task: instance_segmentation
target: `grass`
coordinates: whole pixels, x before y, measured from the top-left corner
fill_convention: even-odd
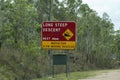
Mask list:
[[[76,72],[72,72],[70,73],[70,77],[68,78],[66,78],[66,74],[65,73],[63,74],[55,75],[54,78],[50,78],[46,77],[48,78],[35,79],[33,80],[82,80],[86,78],[91,77],[98,75],[102,73],[107,73],[112,70],[95,70],[93,71],[88,71]],[[111,69],[114,70],[116,69]]]
[[[84,71],[82,72],[74,72],[70,73],[70,77],[68,78],[66,78],[66,74],[65,73],[63,74],[55,75],[54,78],[48,78],[34,79],[35,80],[78,80],[90,77],[94,76],[98,73],[95,71]]]

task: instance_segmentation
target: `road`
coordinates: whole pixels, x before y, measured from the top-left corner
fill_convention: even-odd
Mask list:
[[[111,71],[100,73],[101,74],[94,76],[96,77],[91,77],[87,79],[82,79],[83,80],[120,80],[120,70],[109,70]],[[80,79],[80,80],[81,80],[81,79]]]

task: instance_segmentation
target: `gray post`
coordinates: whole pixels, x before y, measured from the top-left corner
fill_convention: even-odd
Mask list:
[[[66,71],[66,77],[69,78],[70,76],[70,54],[68,50],[67,52],[67,58]]]
[[[2,21],[3,17],[2,10],[3,0],[1,0],[0,3],[0,49],[1,51],[2,41],[1,35],[2,29],[2,23],[3,19]]]
[[[52,66],[53,68],[52,59],[52,54],[50,50],[48,50],[48,54],[50,61],[49,59],[49,64],[50,68],[49,73],[50,77],[53,77],[53,71]],[[50,0],[50,10],[49,14],[48,21],[51,21],[52,13],[53,0]]]

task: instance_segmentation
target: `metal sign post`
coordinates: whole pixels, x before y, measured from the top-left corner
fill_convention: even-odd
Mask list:
[[[51,50],[72,50],[76,48],[76,25],[74,21],[58,21],[60,22],[54,21],[56,22],[51,21],[52,9],[52,2],[53,4],[52,0],[51,0],[50,5],[50,10],[49,21],[46,21],[42,23],[42,47],[43,49],[47,49],[48,51],[49,61],[50,69],[49,73],[51,77],[54,77],[53,72],[54,74],[54,66],[52,60],[54,59]],[[69,77],[70,69],[69,54],[68,52],[67,54],[67,58],[66,62],[67,60],[66,67],[66,77]],[[62,61],[61,58],[60,61]]]
[[[55,72],[51,70],[54,70],[54,65],[52,65],[52,56],[53,56],[50,50],[67,50],[65,51],[70,50],[72,50],[76,48],[76,25],[74,21],[62,21],[58,22],[48,21],[47,22],[43,22],[42,25],[42,48],[44,49],[48,49],[48,53],[50,57],[50,73],[52,77],[52,71],[53,73]],[[70,70],[70,66],[69,57],[70,56],[69,52],[65,53],[67,54],[67,58],[66,71],[66,77],[69,77]],[[61,59],[60,59],[61,61],[63,60]]]
[[[67,58],[62,58],[67,60],[64,60],[63,59],[63,63],[61,58],[59,58],[59,62],[58,62],[56,62],[57,59],[53,55],[51,51],[52,50],[57,50],[55,49],[64,50],[72,50],[76,48],[76,25],[74,21],[63,21],[57,22],[57,21],[55,22],[51,21],[52,14],[53,0],[50,0],[49,13],[48,21],[43,22],[42,25],[41,31],[42,33],[42,47],[43,49],[47,49],[48,50],[49,62],[49,66],[50,64],[49,69],[50,67],[49,71],[49,75],[52,77],[54,77],[54,64],[57,65],[57,63],[60,63],[58,64],[62,65],[66,63],[66,77],[69,77],[70,69],[69,53],[67,53]],[[64,63],[64,61],[65,61],[67,62]],[[58,57],[57,55],[56,57]]]
[[[67,53],[67,60],[66,71],[67,69],[66,73],[66,77],[69,78],[70,76],[70,53]]]
[[[50,50],[48,50],[49,62],[49,68],[50,66],[49,73],[50,77],[52,77],[52,54]],[[48,21],[51,21],[52,13],[53,0],[50,0],[50,10],[49,14]]]

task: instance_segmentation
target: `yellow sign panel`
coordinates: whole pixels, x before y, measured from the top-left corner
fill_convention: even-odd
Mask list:
[[[73,37],[71,36],[75,35],[68,29],[62,34],[64,37],[65,38],[68,40],[71,38]]]
[[[42,48],[49,49],[75,49],[76,45],[76,42],[74,41],[42,41]]]

